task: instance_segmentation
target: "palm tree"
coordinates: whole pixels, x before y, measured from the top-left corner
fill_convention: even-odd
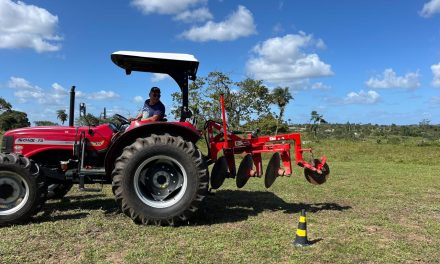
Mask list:
[[[311,117],[310,121],[314,122],[313,123],[311,126],[311,130],[314,132],[314,137],[316,140],[318,127],[321,123],[327,123],[327,122],[323,117],[323,115],[318,114],[318,112],[314,110],[314,111],[311,112]]]
[[[57,110],[57,119],[59,119],[62,123],[63,125],[64,123],[67,119],[68,115],[65,112],[65,110]]]
[[[1,97],[0,98],[0,111],[10,111],[12,108],[11,104]]]
[[[280,87],[276,87],[272,92],[272,98],[274,103],[278,105],[280,111],[277,122],[275,134],[279,133],[278,132],[278,125],[283,121],[283,117],[285,109],[285,106],[289,103],[290,99],[295,99],[289,91],[288,87],[283,87],[285,88]]]

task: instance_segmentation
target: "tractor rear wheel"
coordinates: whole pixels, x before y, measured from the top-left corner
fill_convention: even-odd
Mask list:
[[[15,224],[26,221],[32,216],[40,211],[46,199],[47,191],[47,187],[44,180],[44,176],[40,172],[37,164],[25,157],[13,154],[0,154],[0,225]]]
[[[115,167],[112,173],[112,187],[116,201],[124,213],[132,218],[134,222],[144,224],[173,225],[177,222],[189,219],[198,209],[208,190],[208,172],[206,163],[201,153],[192,142],[185,141],[182,137],[166,135],[152,135],[146,138],[139,138],[132,144],[125,148],[121,156],[116,159]]]

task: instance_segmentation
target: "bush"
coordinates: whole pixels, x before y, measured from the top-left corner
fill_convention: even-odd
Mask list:
[[[402,140],[398,137],[390,137],[392,138],[388,138],[387,141],[388,144],[400,144]]]

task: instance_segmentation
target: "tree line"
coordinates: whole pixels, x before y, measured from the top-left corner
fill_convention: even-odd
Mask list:
[[[285,107],[295,99],[287,87],[277,87],[271,90],[262,81],[249,78],[239,81],[233,81],[228,74],[214,70],[206,76],[201,76],[189,85],[189,95],[190,108],[194,117],[196,126],[201,130],[206,120],[221,121],[221,112],[220,97],[222,93],[225,98],[225,106],[227,114],[227,122],[231,130],[239,130],[243,132],[259,130],[261,134],[268,135],[292,131],[299,132],[312,139],[325,138],[364,139],[369,137],[384,138],[388,142],[387,136],[404,137],[421,137],[429,139],[440,139],[440,126],[431,125],[429,120],[424,119],[417,125],[399,126],[394,124],[390,125],[354,124],[349,123],[343,124],[332,124],[316,111],[311,111],[309,123],[293,125],[289,120],[285,121]],[[0,97],[0,130],[4,131],[16,128],[31,126],[26,113],[14,110],[9,102]],[[84,111],[75,121],[76,126],[92,126],[113,121],[112,119],[100,117],[85,112],[85,106]],[[173,104],[171,112],[175,118],[179,119],[182,96],[180,92],[174,92],[172,96]],[[66,110],[61,109],[54,113],[63,126],[68,119]],[[58,125],[59,124],[49,121],[33,121],[36,126]]]
[[[275,133],[287,131],[288,125],[284,118],[284,114],[285,108],[294,97],[290,92],[288,87],[276,87],[271,92],[268,87],[264,85],[262,80],[256,80],[248,78],[241,81],[235,82],[225,73],[217,71],[213,71],[206,76],[199,77],[189,85],[189,100],[191,104],[190,108],[200,129],[206,120],[210,120],[221,121],[221,110],[220,97],[223,93],[225,100],[225,107],[227,114],[227,122],[230,128],[234,130],[254,130],[258,128],[265,133]],[[180,108],[182,97],[181,92],[176,92],[172,94],[173,102],[173,108],[172,113],[177,119],[180,114]],[[278,113],[271,112],[271,105],[278,107]]]
[[[4,131],[16,128],[26,127],[30,126],[30,122],[29,121],[26,113],[19,111],[17,111],[12,109],[12,105],[4,99],[5,98],[0,97],[0,130]]]

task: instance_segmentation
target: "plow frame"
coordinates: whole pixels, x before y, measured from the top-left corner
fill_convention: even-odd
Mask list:
[[[259,177],[263,176],[262,159],[262,153],[279,153],[281,158],[282,165],[278,173],[281,176],[290,176],[292,173],[291,150],[291,141],[293,141],[295,154],[295,164],[301,167],[320,173],[327,160],[325,156],[321,157],[320,163],[314,164],[313,152],[311,148],[302,148],[301,143],[301,135],[298,133],[283,134],[271,136],[255,136],[251,133],[245,138],[240,137],[232,132],[229,131],[226,123],[226,115],[224,103],[224,96],[221,95],[222,124],[211,120],[207,122],[205,126],[207,133],[207,142],[209,146],[209,158],[213,161],[217,160],[219,152],[223,150],[223,153],[227,161],[229,170],[229,177],[233,178],[236,174],[235,154],[251,154],[255,168],[251,175]],[[309,152],[311,155],[311,164],[303,159],[303,152]]]

